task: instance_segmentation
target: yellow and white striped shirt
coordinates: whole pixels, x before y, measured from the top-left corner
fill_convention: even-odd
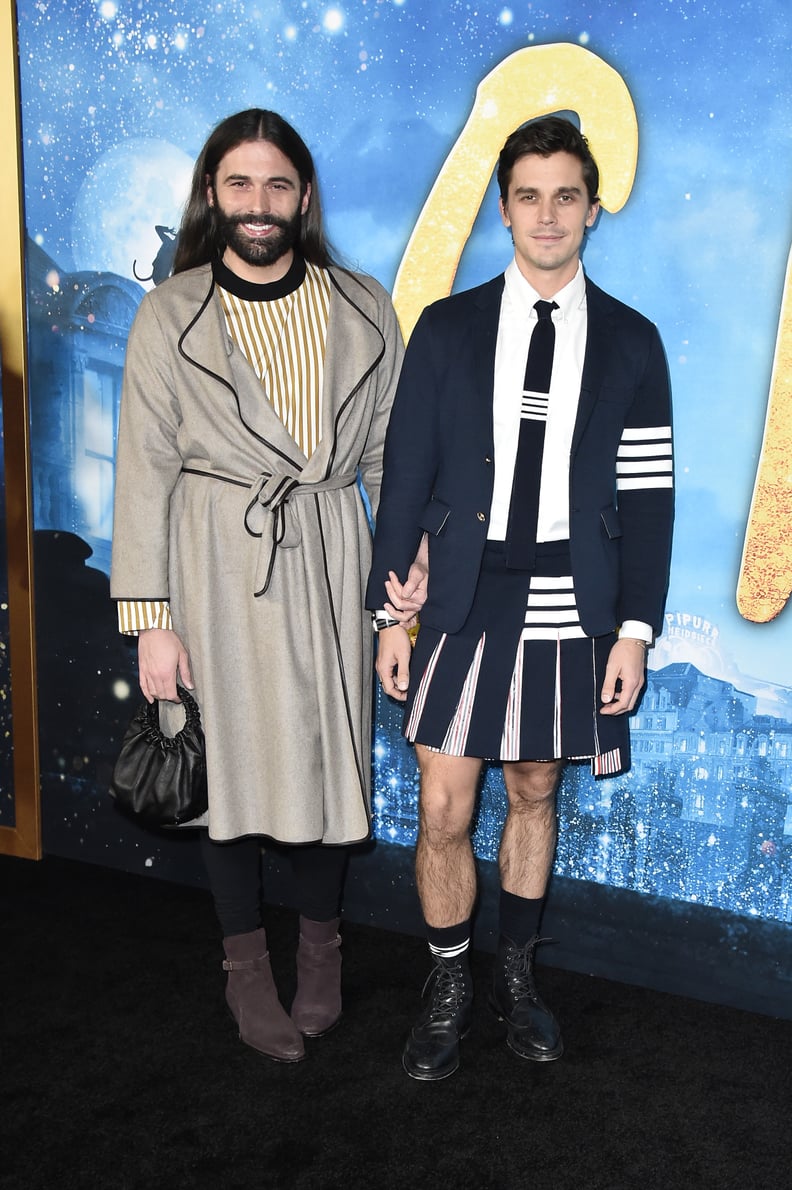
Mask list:
[[[322,389],[330,297],[330,282],[326,271],[306,262],[305,280],[298,288],[285,296],[270,300],[247,300],[223,288],[219,290],[229,334],[248,360],[262,383],[268,399],[281,420],[307,458],[313,454],[321,437]]]

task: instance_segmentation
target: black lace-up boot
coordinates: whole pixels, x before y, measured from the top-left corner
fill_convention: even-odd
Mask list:
[[[459,1042],[469,1033],[472,1011],[472,981],[466,954],[453,958],[434,957],[435,965],[427,980],[423,990],[424,997],[429,994],[428,1002],[407,1040],[403,1055],[403,1066],[407,1073],[415,1079],[429,1081],[442,1079],[454,1073],[459,1065]]]
[[[536,936],[523,946],[518,946],[502,935],[499,940],[490,1004],[495,1013],[507,1025],[507,1043],[510,1049],[521,1057],[537,1061],[549,1061],[559,1058],[564,1051],[559,1025],[538,994],[534,983],[533,966],[535,948],[540,939]]]

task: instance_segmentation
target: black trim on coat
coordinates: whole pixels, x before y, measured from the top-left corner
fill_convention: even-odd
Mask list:
[[[234,398],[240,423],[254,438],[283,459],[287,463],[298,471],[303,471],[305,463],[296,461],[262,435],[258,434],[247,422],[242,414],[238,394],[235,388],[226,379],[205,366],[188,354],[184,347],[184,340],[207,310],[214,294],[215,282],[213,276],[209,290],[198,310],[178,339],[177,348],[179,353],[186,362],[195,367],[204,374],[217,381],[230,391]]]
[[[371,811],[366,796],[366,781],[361,757],[356,746],[356,734],[352,717],[339,630],[333,599],[333,594],[327,562],[327,552],[318,497],[314,493],[314,499],[322,551],[323,570],[325,578],[333,637],[341,679],[345,710],[356,767],[359,779],[364,808],[370,827],[371,821]]]
[[[330,270],[328,272],[329,278],[338,293],[377,333],[381,341],[381,349],[371,365],[362,375],[360,379],[339,408],[333,423],[333,444],[328,457],[325,479],[330,476],[336,453],[339,436],[338,431],[338,424],[349,403],[378,366],[385,353],[386,341],[381,329],[351,297],[343,289]],[[347,274],[358,282],[369,296],[373,296],[367,288],[356,278],[351,273]]]

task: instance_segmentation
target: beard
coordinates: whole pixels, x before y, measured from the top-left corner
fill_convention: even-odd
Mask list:
[[[221,242],[232,249],[240,259],[253,266],[268,266],[274,264],[289,252],[299,241],[302,216],[299,208],[292,218],[288,219],[273,215],[227,215],[217,206],[215,210],[218,231]],[[264,240],[252,239],[243,229],[243,224],[272,226],[278,230]]]

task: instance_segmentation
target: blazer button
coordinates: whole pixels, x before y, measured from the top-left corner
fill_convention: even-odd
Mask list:
[[[482,512],[478,512],[477,515],[477,519],[481,522],[485,522],[486,518],[485,514]]]
[[[489,456],[485,456],[484,460],[486,465],[487,463],[488,465],[492,463],[492,458]]]

